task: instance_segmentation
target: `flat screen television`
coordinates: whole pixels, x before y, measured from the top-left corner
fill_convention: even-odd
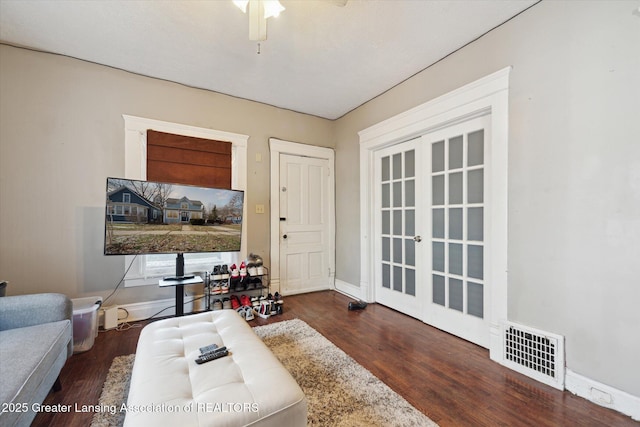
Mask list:
[[[189,253],[218,252],[236,252],[241,250],[241,236],[243,217],[244,191],[203,187],[170,183],[133,180],[118,178],[107,178],[106,193],[104,255],[177,254],[176,277],[184,276],[182,254]]]

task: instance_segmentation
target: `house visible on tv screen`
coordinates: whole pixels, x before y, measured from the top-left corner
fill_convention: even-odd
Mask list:
[[[107,215],[110,216],[111,221],[118,222],[147,223],[162,222],[162,209],[156,206],[148,200],[136,193],[126,186],[122,186],[108,194],[107,209]]]

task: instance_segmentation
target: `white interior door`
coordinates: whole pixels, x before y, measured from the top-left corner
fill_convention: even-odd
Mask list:
[[[331,284],[329,220],[330,211],[329,194],[329,160],[284,154],[280,154],[279,205],[280,225],[279,229],[280,239],[279,251],[280,261],[280,286],[281,292],[288,295],[298,293],[329,289]]]
[[[375,266],[375,297],[376,301],[484,347],[488,347],[490,338],[490,284],[486,279],[490,246],[485,219],[490,201],[487,175],[490,125],[489,115],[450,126],[415,139],[376,151],[374,174],[375,189],[374,194],[375,213],[373,217],[375,232],[374,258]]]
[[[418,198],[423,194],[417,190],[421,181],[417,172],[420,168],[418,163],[420,146],[419,139],[402,143],[376,152],[375,161],[375,212],[374,219],[376,234],[376,241],[374,253],[376,269],[375,271],[376,301],[417,318],[422,318],[422,302],[424,298],[424,285],[421,279],[417,261],[422,257],[420,250],[420,208],[421,202]]]
[[[486,115],[422,136],[424,170],[430,183],[421,190],[428,195],[428,206],[423,216],[430,229],[425,242],[425,256],[422,263],[426,270],[428,289],[424,311],[425,322],[482,346],[489,347],[490,335],[490,296],[487,270],[490,244],[486,227],[491,198],[488,189],[488,155],[490,136],[490,116]]]

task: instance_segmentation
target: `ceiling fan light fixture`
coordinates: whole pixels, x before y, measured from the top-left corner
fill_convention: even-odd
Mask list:
[[[232,0],[232,1],[242,12],[246,14],[247,10],[247,7],[249,3],[249,0]]]
[[[285,10],[284,6],[280,4],[279,0],[263,0],[264,14],[265,19],[272,17],[278,17],[281,12]]]
[[[249,14],[249,39],[253,41],[261,41],[266,40],[266,19],[272,17],[276,17],[285,9],[278,0],[233,0],[233,3],[242,11]]]

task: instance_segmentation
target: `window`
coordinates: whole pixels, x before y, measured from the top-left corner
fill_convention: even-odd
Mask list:
[[[127,193],[123,193],[123,203],[131,203],[131,194]]]
[[[247,163],[246,158],[248,136],[244,135],[215,130],[184,125],[125,115],[125,177],[131,179],[147,179],[147,130],[152,129],[163,132],[212,140],[231,142],[231,188],[245,191]],[[125,278],[125,286],[157,285],[157,278],[164,275],[174,275],[176,254],[165,255],[126,256],[125,268],[131,267]],[[242,252],[236,253],[185,254],[185,272],[201,272],[209,270],[216,264],[229,264],[238,262],[246,257],[246,226],[242,233]],[[166,215],[179,219],[180,211],[167,211]],[[153,215],[160,215],[155,211]]]

